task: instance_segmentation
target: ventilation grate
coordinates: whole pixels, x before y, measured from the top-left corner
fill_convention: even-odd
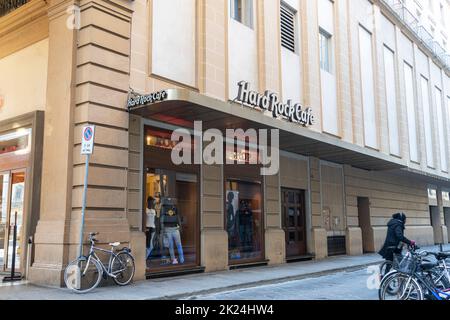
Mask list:
[[[281,5],[281,43],[283,47],[295,53],[295,12],[286,4],[282,2]]]

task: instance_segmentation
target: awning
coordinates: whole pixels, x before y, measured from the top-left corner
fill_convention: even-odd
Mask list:
[[[238,103],[221,101],[186,89],[170,89],[164,91],[164,99],[152,99],[147,104],[130,107],[128,112],[147,118],[168,123],[179,126],[193,127],[193,121],[203,121],[203,129],[214,128],[222,130],[229,128],[279,129],[280,135],[280,149],[286,151],[303,155],[316,157],[325,160],[341,164],[346,164],[359,168],[369,170],[387,170],[407,168],[406,161],[396,157],[388,155],[344,141],[332,136],[314,131],[310,129],[291,122],[270,117],[258,110],[243,106]]]

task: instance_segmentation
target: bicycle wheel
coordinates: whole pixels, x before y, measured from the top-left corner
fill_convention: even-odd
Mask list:
[[[416,279],[407,275],[398,273],[389,277],[381,289],[381,300],[423,300],[424,298],[422,289]]]
[[[86,293],[92,290],[97,287],[101,280],[102,275],[103,271],[100,265],[96,260],[91,258],[81,257],[71,262],[65,269],[64,276],[64,280],[67,287],[68,288],[77,293]]]
[[[446,276],[445,272],[442,271],[438,269],[437,270],[433,270],[429,271],[429,278],[430,276],[432,282],[436,287],[437,289],[442,290],[449,289],[450,287],[450,283]]]
[[[124,286],[130,283],[134,276],[135,268],[134,257],[127,252],[123,251],[116,255],[113,259],[111,272],[115,277],[112,278],[117,285]]]
[[[399,285],[398,281],[390,281],[391,278],[396,276],[398,272],[394,270],[391,269],[388,273],[384,275],[380,282],[380,286],[378,290],[378,294],[379,300],[382,300],[381,293],[386,285],[388,284],[387,291],[390,294],[394,294],[398,288],[397,288]]]
[[[392,270],[392,261],[386,260],[380,266],[380,280],[381,280],[385,277],[388,272]]]

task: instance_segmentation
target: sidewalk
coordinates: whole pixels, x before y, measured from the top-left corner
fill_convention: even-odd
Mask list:
[[[162,278],[137,282],[125,287],[111,286],[97,288],[90,293],[80,295],[63,288],[50,288],[33,285],[26,282],[22,284],[0,284],[0,300],[10,299],[51,300],[55,299],[72,300],[86,299],[111,300],[179,299],[193,295],[200,295],[242,288],[306,278],[315,277],[336,272],[357,270],[372,265],[379,264],[382,260],[378,254],[368,254],[360,256],[345,256],[333,257],[323,260],[292,263],[275,266],[258,267],[246,269],[189,275],[171,278]],[[435,246],[422,249],[435,251],[439,248]],[[446,245],[443,250],[450,250],[450,245]]]

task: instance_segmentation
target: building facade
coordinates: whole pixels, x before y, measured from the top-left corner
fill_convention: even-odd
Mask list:
[[[136,279],[183,272],[207,272],[263,264],[279,264],[306,258],[322,259],[335,254],[356,255],[379,250],[384,240],[387,222],[393,213],[401,211],[408,215],[406,235],[422,245],[448,242],[450,221],[450,63],[448,57],[448,0],[433,0],[429,11],[427,1],[359,0],[38,0],[5,1],[0,7],[0,129],[1,258],[4,271],[11,267],[13,220],[18,226],[16,265],[30,281],[47,285],[62,285],[64,266],[76,257],[79,240],[85,165],[85,157],[80,155],[82,127],[89,123],[95,125],[95,145],[89,168],[84,239],[89,232],[98,232],[101,244],[118,241],[130,246],[136,258]],[[171,156],[176,146],[170,138],[175,129],[185,128],[196,151],[208,147],[207,130],[243,129],[235,139],[245,147],[225,151],[222,158],[234,163],[175,164]],[[279,138],[278,171],[261,176],[261,165],[248,161],[255,156],[244,135],[251,130],[278,129]]]

